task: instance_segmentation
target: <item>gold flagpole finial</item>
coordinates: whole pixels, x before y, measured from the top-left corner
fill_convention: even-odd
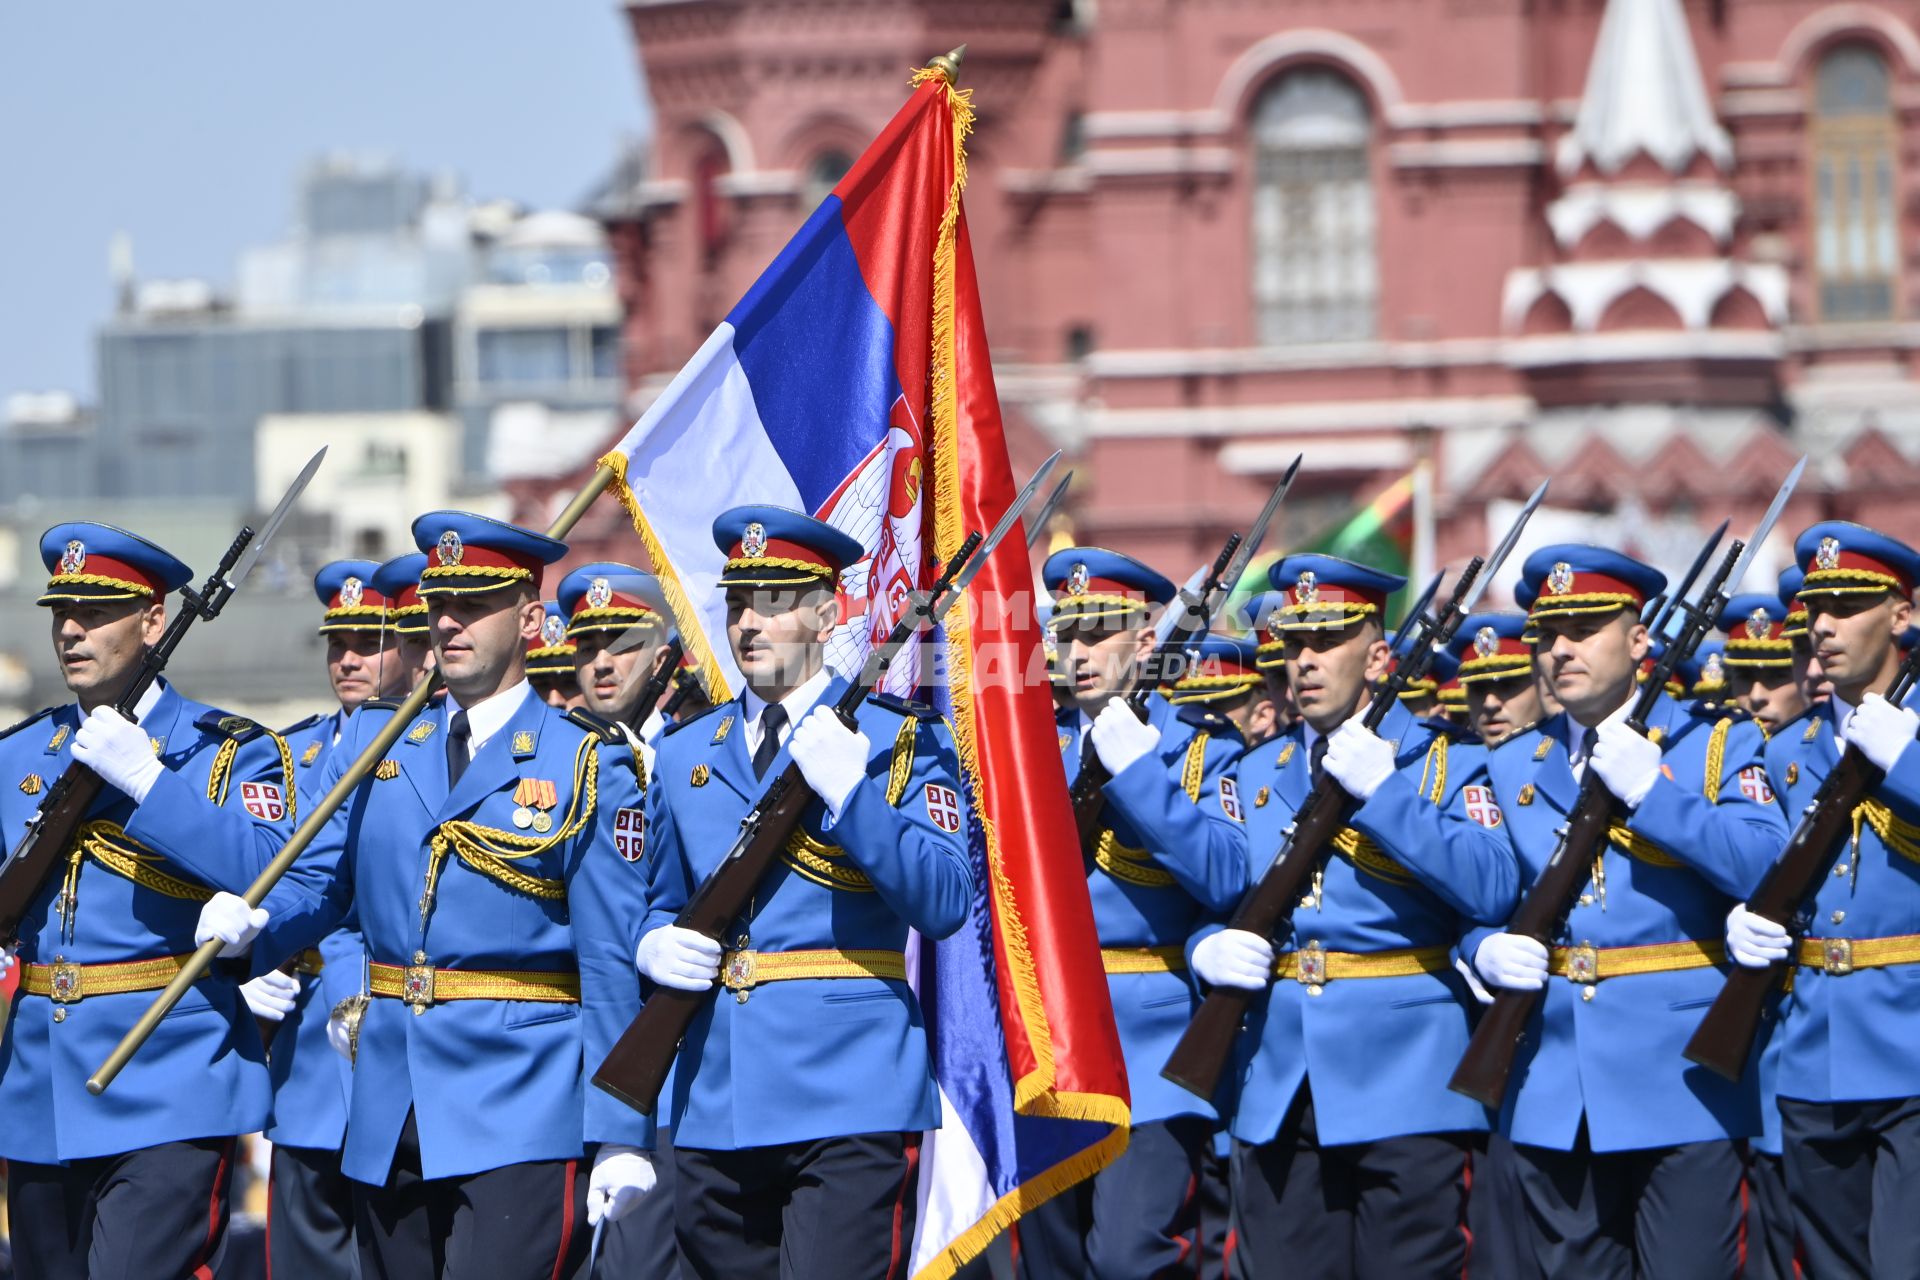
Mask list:
[[[928,61],[926,66],[940,71],[950,86],[956,86],[960,66],[968,46],[963,44],[944,54],[937,55]]]

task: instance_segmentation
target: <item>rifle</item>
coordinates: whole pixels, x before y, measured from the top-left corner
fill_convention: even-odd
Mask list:
[[[0,942],[17,944],[19,923],[44,886],[64,863],[68,846],[107,784],[86,765],[73,760],[49,790],[10,857],[0,867]],[[194,621],[216,619],[258,561],[328,452],[324,446],[309,460],[256,536],[252,527],[243,527],[199,592],[184,586],[180,592],[184,605],[169,622],[160,639],[146,651],[131,682],[114,705],[114,710],[131,722],[140,701],[163,672]]]
[[[690,672],[682,670],[673,673],[674,691],[661,706],[662,719],[671,723],[680,709],[690,697],[703,694],[704,690],[697,677]]]
[[[1850,742],[1802,814],[1792,836],[1749,897],[1747,909],[1791,930],[1794,915],[1829,872],[1837,854],[1851,836],[1854,811],[1885,775]],[[1683,1051],[1686,1058],[1736,1082],[1744,1075],[1765,1004],[1795,963],[1790,952],[1789,958],[1762,968],[1732,965],[1723,987]],[[1920,676],[1920,646],[1905,656],[1885,697],[1896,706],[1902,705]]]
[[[1213,615],[1237,585],[1260,544],[1273,517],[1289,492],[1304,455],[1296,455],[1246,536],[1231,534],[1211,566],[1198,571],[1164,613],[1156,629],[1154,645],[1127,695],[1127,706],[1144,724],[1150,716],[1150,698],[1159,685],[1176,681],[1188,662],[1188,647],[1209,629]],[[1105,798],[1104,787],[1113,777],[1096,753],[1087,753],[1068,794],[1083,855],[1090,860],[1101,833]]]
[[[796,763],[789,760],[742,821],[739,835],[721,864],[698,886],[674,923],[719,941],[750,900],[816,798]],[[687,1030],[715,988],[693,992],[657,986],[593,1075],[592,1083],[643,1113],[651,1113]],[[855,713],[920,627],[939,618],[971,581],[1015,524],[1059,459],[1058,452],[1038,470],[984,541],[978,530],[969,535],[926,591],[915,593],[911,605],[883,642],[872,650],[858,678],[850,682],[832,709],[849,729],[857,728]]]
[[[1583,774],[1575,803],[1558,835],[1555,850],[1506,928],[1547,946],[1592,873],[1593,858],[1603,850],[1613,824],[1621,817],[1620,803],[1590,766]],[[1727,528],[1724,522],[1698,555],[1688,577],[1674,594],[1663,622],[1679,615],[1683,620],[1639,692],[1626,724],[1642,735],[1670,676],[1706,636],[1783,509],[1806,463],[1804,458],[1788,477],[1749,542],[1734,541],[1695,601],[1689,604],[1685,593]],[[1497,1110],[1503,1102],[1518,1046],[1533,1012],[1545,991],[1501,988],[1483,1014],[1447,1087]]]
[[[684,652],[684,640],[676,630],[656,657],[654,670],[642,691],[630,718],[634,733],[639,733],[677,672]]]
[[[1073,479],[1074,473],[1070,470],[1059,482],[1031,521],[1027,522],[1026,530],[1027,544],[1031,548],[1043,536],[1052,517],[1058,509]]]
[[[1331,776],[1322,772],[1293,818],[1267,871],[1238,906],[1228,926],[1272,939],[1286,932],[1303,886],[1335,835],[1348,824],[1359,805]],[[1441,581],[1437,575],[1400,625],[1399,638],[1405,655],[1375,687],[1361,723],[1370,731],[1377,730],[1405,687],[1424,675],[1437,647],[1445,647],[1510,554],[1548,487],[1545,481],[1534,492],[1488,560],[1476,556],[1461,573],[1445,606],[1436,618],[1426,611]],[[1209,991],[1160,1074],[1201,1098],[1211,1098],[1232,1051],[1254,991],[1217,985]]]

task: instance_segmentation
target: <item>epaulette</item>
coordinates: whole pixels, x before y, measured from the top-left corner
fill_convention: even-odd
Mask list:
[[[1235,739],[1241,739],[1240,732],[1230,719],[1223,714],[1201,705],[1188,705],[1177,708],[1176,715],[1181,722],[1213,736],[1229,736]]]
[[[1490,752],[1500,750],[1539,729],[1543,721],[1536,721],[1515,730],[1497,744],[1485,744]]]
[[[710,706],[699,714],[684,720],[680,720],[668,723],[662,730],[662,739],[672,735],[693,724],[699,723],[718,710],[723,706],[732,706],[731,701],[720,705]]]
[[[904,717],[928,721],[937,721],[941,719],[941,713],[935,708],[927,704],[881,692],[874,692],[865,700],[869,703],[890,710]]]
[[[58,705],[44,709],[10,726],[0,730],[0,739],[4,739],[49,717],[61,709]]]
[[[202,715],[195,721],[196,727],[242,743],[249,741],[267,732],[263,726],[248,718],[214,710]]]
[[[320,713],[316,713],[306,718],[287,726],[279,731],[281,737],[287,737],[313,727],[325,717]]]
[[[619,725],[582,708],[573,708],[566,713],[566,719],[595,735],[604,743],[625,745],[627,741],[625,734]]]
[[[1447,718],[1435,716],[1420,719],[1415,723],[1462,745],[1478,744],[1479,739],[1469,726],[1459,724]]]

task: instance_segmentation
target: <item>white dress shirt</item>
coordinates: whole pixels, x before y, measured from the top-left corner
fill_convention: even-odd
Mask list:
[[[531,695],[531,683],[523,678],[520,682],[469,707],[463,707],[449,691],[446,701],[446,722],[450,724],[454,715],[465,710],[469,724],[469,760],[517,714],[524,699]]]
[[[786,723],[781,726],[779,742],[784,745],[801,719],[824,694],[832,679],[831,673],[823,667],[779,702],[786,712]],[[758,752],[762,734],[762,716],[769,703],[749,688],[742,693],[742,703],[746,721],[743,727],[747,752],[750,759]]]

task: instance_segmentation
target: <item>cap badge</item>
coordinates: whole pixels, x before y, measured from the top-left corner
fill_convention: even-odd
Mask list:
[[[1563,595],[1568,593],[1574,585],[1574,570],[1569,563],[1562,561],[1553,565],[1547,579],[1548,588],[1554,595]]]
[[[590,582],[585,599],[591,609],[603,609],[611,602],[613,591],[607,578],[597,577]]]
[[[464,545],[456,530],[448,529],[441,534],[437,544],[437,552],[439,563],[442,567],[460,566],[464,555]]]
[[[1319,587],[1315,573],[1311,571],[1304,571],[1297,578],[1294,594],[1296,605],[1311,605],[1316,603],[1318,599]]]
[[[61,572],[68,574],[79,574],[84,568],[87,557],[86,547],[83,541],[75,539],[67,542],[60,561]]]
[[[762,523],[755,521],[747,524],[743,532],[742,543],[742,554],[748,558],[758,558],[764,555],[766,548],[766,530]]]
[[[1476,630],[1474,641],[1475,652],[1482,658],[1494,656],[1498,651],[1499,638],[1494,628],[1489,624]]]
[[[345,608],[356,608],[362,600],[364,587],[360,579],[349,575],[343,582],[339,591],[341,605]]]
[[[1702,682],[1718,681],[1724,679],[1724,671],[1722,654],[1712,653],[1705,658],[1702,671]]]
[[[566,621],[559,617],[550,615],[543,620],[541,628],[541,638],[546,646],[553,647],[563,643],[566,635]]]
[[[1072,565],[1066,584],[1068,595],[1077,596],[1085,594],[1089,585],[1090,577],[1088,566],[1083,562],[1077,562]]]
[[[1822,570],[1833,570],[1838,568],[1842,546],[1836,537],[1828,536],[1822,538],[1818,545],[1815,557],[1817,567]]]
[[[1745,627],[1748,637],[1755,640],[1766,638],[1771,630],[1773,619],[1764,607],[1756,607],[1747,617]]]

